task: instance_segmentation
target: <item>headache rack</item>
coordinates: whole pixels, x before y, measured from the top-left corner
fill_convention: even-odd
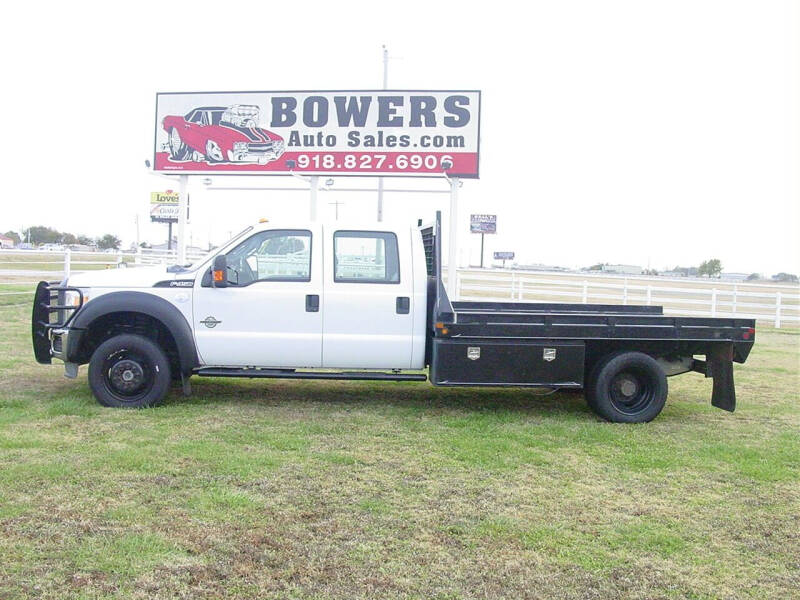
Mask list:
[[[82,292],[79,288],[61,285],[57,282],[51,282],[41,281],[37,286],[34,299],[32,317],[32,333],[34,352],[37,361],[41,363],[51,363],[49,330],[65,327],[84,302],[84,297]],[[65,304],[66,291],[72,291],[78,293],[78,303],[74,305]]]

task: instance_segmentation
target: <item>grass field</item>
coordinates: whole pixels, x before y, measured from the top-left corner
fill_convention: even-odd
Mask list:
[[[0,307],[4,307],[10,305],[18,305],[23,304],[30,307],[33,300],[35,285],[30,280],[18,283],[14,283],[0,282]],[[0,318],[5,317],[3,314]]]
[[[694,373],[672,379],[668,405],[657,421],[639,427],[599,422],[575,393],[541,397],[519,390],[450,390],[415,384],[195,380],[191,399],[173,394],[161,408],[137,411],[103,409],[90,397],[83,367],[77,380],[63,379],[60,368],[35,365],[29,345],[28,307],[0,307],[0,598],[571,598],[796,598],[800,593],[800,340],[797,330],[762,330],[748,364],[736,368],[739,409],[732,415],[710,407],[711,383]]]

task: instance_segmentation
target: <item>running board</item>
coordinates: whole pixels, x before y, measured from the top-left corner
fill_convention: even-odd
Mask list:
[[[424,374],[411,374],[376,372],[359,372],[355,371],[333,372],[298,371],[290,369],[225,368],[200,368],[194,370],[193,374],[201,376],[212,377],[266,378],[301,379],[344,380],[408,381],[426,381],[428,377]]]

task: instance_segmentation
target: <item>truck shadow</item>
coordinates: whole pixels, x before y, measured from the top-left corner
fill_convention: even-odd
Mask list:
[[[427,383],[412,383],[274,380],[270,381],[258,380],[254,381],[192,378],[192,396],[184,399],[177,390],[167,398],[166,403],[218,404],[227,403],[242,405],[285,406],[295,405],[304,407],[317,404],[330,406],[357,407],[367,410],[374,405],[377,410],[388,407],[424,411],[486,412],[497,411],[549,415],[560,413],[577,414],[596,419],[584,400],[582,391],[562,390],[553,393],[549,390],[536,388],[463,388],[435,387]]]

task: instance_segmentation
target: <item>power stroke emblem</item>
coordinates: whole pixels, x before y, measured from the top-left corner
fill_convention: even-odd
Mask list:
[[[548,362],[552,361],[556,359],[556,349],[554,348],[544,348],[543,351],[543,360]]]
[[[208,316],[203,320],[199,322],[204,325],[208,328],[213,328],[222,322],[212,316]]]
[[[469,360],[478,360],[480,357],[480,347],[468,347],[467,350],[467,356]]]

